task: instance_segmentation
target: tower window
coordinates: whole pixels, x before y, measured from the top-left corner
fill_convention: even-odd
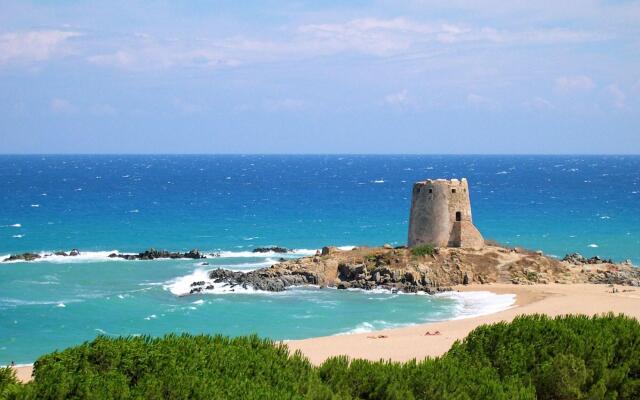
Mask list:
[[[429,193],[433,193],[433,189],[429,189]]]
[[[452,193],[456,193],[456,189],[452,189]]]
[[[456,213],[456,221],[461,221],[461,213],[462,212],[458,211]]]

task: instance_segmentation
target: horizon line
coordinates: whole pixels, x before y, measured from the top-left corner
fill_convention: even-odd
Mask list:
[[[640,153],[250,153],[192,153],[133,153],[72,153],[0,153],[0,157],[5,156],[640,156]]]

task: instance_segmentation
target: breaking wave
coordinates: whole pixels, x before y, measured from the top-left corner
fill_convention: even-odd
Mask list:
[[[190,274],[178,277],[167,282],[163,286],[164,289],[169,291],[176,296],[184,296],[189,294],[192,288],[191,284],[194,282],[205,282],[205,286],[209,289],[203,289],[201,294],[213,294],[236,293],[267,293],[256,290],[249,286],[245,288],[238,286],[233,287],[227,283],[222,282],[217,284],[209,279],[208,270],[198,268]]]
[[[516,294],[497,294],[487,291],[476,291],[472,292],[446,292],[435,294],[436,297],[452,299],[456,302],[453,319],[459,319],[475,317],[494,313],[508,309],[514,306],[516,299]]]

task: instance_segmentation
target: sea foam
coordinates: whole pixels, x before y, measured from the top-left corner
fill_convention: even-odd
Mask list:
[[[511,308],[515,303],[515,294],[497,294],[486,291],[478,291],[476,292],[444,292],[433,295],[434,297],[450,299],[455,301],[453,308],[449,313],[438,313],[437,318],[426,321],[422,321],[406,323],[392,323],[382,320],[365,321],[357,324],[354,328],[336,335],[366,333],[380,330],[411,326],[421,323],[461,319],[475,317],[494,313]],[[416,295],[412,293],[404,294],[399,292],[398,295]],[[377,291],[377,293],[382,293],[382,291]],[[426,295],[426,293],[420,293],[419,294]]]
[[[468,318],[495,313],[501,311],[511,308],[515,304],[516,298],[515,294],[497,294],[487,291],[475,291],[473,292],[444,292],[433,295],[437,297],[453,299],[456,303],[453,319],[459,319]]]
[[[189,294],[192,288],[191,284],[194,282],[205,282],[205,287],[209,286],[213,288],[202,290],[201,294],[214,294],[237,293],[262,293],[262,291],[255,290],[251,287],[244,288],[241,286],[232,287],[228,284],[223,282],[217,283],[214,282],[209,279],[208,271],[202,268],[198,268],[190,274],[178,277],[170,281],[166,282],[163,286],[164,289],[169,291],[176,296],[184,296]]]

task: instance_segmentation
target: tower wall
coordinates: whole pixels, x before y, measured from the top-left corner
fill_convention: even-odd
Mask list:
[[[440,179],[436,180],[428,180],[415,183],[413,187],[411,210],[409,224],[408,244],[410,247],[423,244],[431,244],[438,247],[460,247],[481,248],[484,243],[482,236],[473,224],[471,210],[468,184],[466,179],[459,180],[455,179],[449,180]]]

